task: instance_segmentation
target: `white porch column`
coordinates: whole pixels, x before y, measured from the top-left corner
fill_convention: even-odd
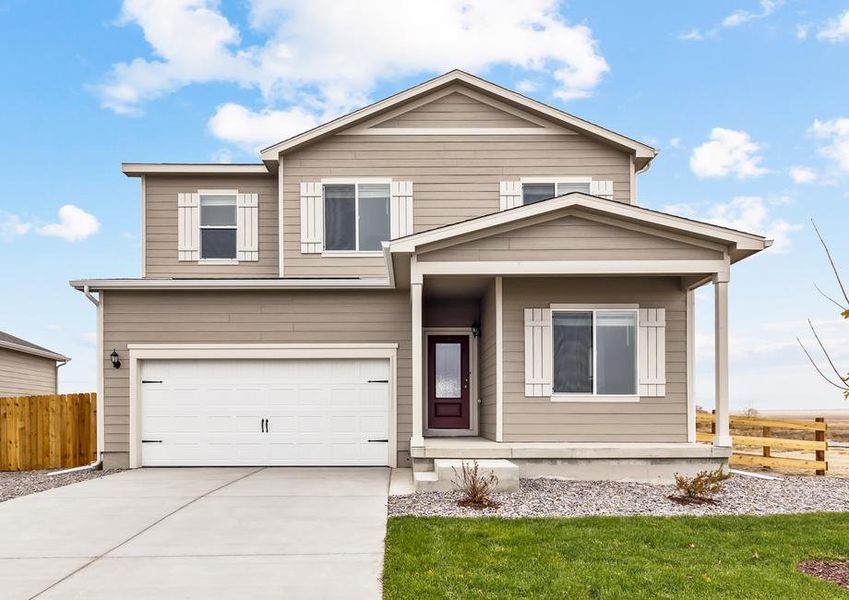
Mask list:
[[[423,434],[423,359],[422,322],[422,282],[412,281],[411,286],[412,336],[412,426],[411,447],[424,447]]]
[[[716,430],[714,446],[732,447],[730,431],[729,396],[728,361],[728,284],[729,278],[727,274],[720,274],[714,277],[715,303],[715,408]]]

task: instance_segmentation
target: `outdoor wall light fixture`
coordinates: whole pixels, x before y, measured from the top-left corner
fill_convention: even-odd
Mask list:
[[[480,337],[480,326],[479,324],[476,320],[472,325],[471,330],[473,337],[477,338]]]
[[[115,369],[119,369],[121,366],[121,361],[119,360],[119,356],[116,350],[113,349],[113,351],[110,355],[111,362],[113,366]]]

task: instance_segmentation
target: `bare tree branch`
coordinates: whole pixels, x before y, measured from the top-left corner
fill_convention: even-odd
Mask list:
[[[821,378],[834,387],[843,391],[849,390],[849,386],[842,384],[838,384],[829,379],[820,369],[807,350],[801,340],[797,337],[797,341],[805,354],[815,369],[819,374]],[[841,379],[842,382],[842,376]]]
[[[808,323],[811,330],[816,340],[827,360],[832,369],[835,373],[837,375],[838,379],[842,381],[843,377],[835,365],[829,354],[818,335],[810,319],[808,319]]]
[[[826,243],[822,237],[813,219],[811,219],[811,222],[816,234],[820,241],[824,249],[839,286],[846,302],[849,306],[849,294],[844,286],[833,260],[829,249]],[[848,307],[840,307],[845,309]]]
[[[845,307],[824,292],[822,290],[818,285],[814,284],[815,289],[825,298],[834,304],[843,311],[847,308]]]

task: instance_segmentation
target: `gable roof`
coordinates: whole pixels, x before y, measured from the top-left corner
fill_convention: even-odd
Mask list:
[[[609,130],[596,124],[527,97],[518,93],[460,70],[453,70],[348,114],[335,119],[263,149],[260,154],[263,162],[271,168],[278,162],[280,154],[286,153],[344,129],[361,123],[384,112],[448,86],[458,83],[555,123],[580,132],[634,155],[636,169],[643,169],[659,152],[650,146]]]
[[[0,348],[3,348],[42,357],[52,359],[58,361],[69,362],[70,358],[2,331],[0,331]]]
[[[453,239],[459,240],[468,235],[543,215],[553,215],[576,209],[617,218],[676,234],[717,243],[729,247],[730,259],[732,263],[758,252],[770,246],[772,242],[761,236],[709,223],[686,218],[579,192],[570,193],[532,204],[525,205],[459,222],[393,240],[389,245],[390,253],[414,253],[424,246]]]

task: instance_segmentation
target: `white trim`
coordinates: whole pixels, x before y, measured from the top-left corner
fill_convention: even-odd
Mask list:
[[[383,251],[367,251],[345,250],[323,250],[320,255],[324,257],[341,258],[377,258],[385,256]]]
[[[214,266],[227,265],[239,265],[239,260],[234,258],[234,259],[201,258],[196,261],[200,265],[210,265]]]
[[[454,83],[461,83],[475,91],[490,95],[502,101],[513,104],[568,128],[576,129],[622,149],[633,152],[647,163],[658,154],[654,148],[606,129],[600,126],[521,95],[517,93],[459,70],[453,70],[444,74],[363,108],[263,149],[260,154],[263,161],[276,161],[280,153],[291,150],[318,138],[357,124],[402,103],[413,100]]]
[[[145,278],[143,279],[129,279],[75,280],[69,282],[72,287],[82,292],[87,285],[93,291],[112,289],[124,290],[133,289],[161,290],[166,289],[191,289],[214,290],[224,289],[243,290],[284,289],[390,289],[394,287],[388,278],[357,278],[347,279],[343,278],[287,279],[251,279],[247,278],[213,279],[163,279]]]
[[[141,251],[141,277],[146,277],[146,251],[147,247],[146,232],[146,177],[142,175],[140,178],[141,214],[140,229]]]
[[[322,185],[327,184],[335,185],[344,184],[392,184],[392,178],[382,177],[331,177],[329,178],[321,178],[320,182]]]
[[[730,433],[728,350],[728,281],[717,278],[714,281],[714,291],[715,295],[714,304],[715,313],[714,317],[715,371],[715,400],[716,434],[714,440],[714,446],[732,447],[732,439]]]
[[[477,436],[479,431],[478,345],[477,339],[472,333],[471,327],[429,327],[423,329],[423,342],[424,346],[422,352],[424,361],[423,372],[423,383],[424,387],[423,398],[429,403],[429,368],[427,347],[429,336],[451,335],[468,337],[470,376],[469,402],[470,420],[470,427],[466,429],[429,429],[429,410],[425,410],[423,416],[423,434],[429,437],[444,437]]]
[[[548,200],[493,213],[458,223],[415,234],[393,241],[391,245],[393,252],[413,252],[421,246],[529,218],[571,208],[584,208],[610,215],[624,218],[681,232],[703,237],[729,245],[734,244],[736,250],[763,250],[767,245],[767,240],[754,234],[734,230],[709,223],[701,222],[651,210],[618,201],[600,198],[578,192],[573,192],[568,194]]]
[[[555,402],[639,402],[640,378],[639,374],[640,338],[640,316],[639,307],[631,304],[616,305],[616,304],[605,305],[601,308],[591,305],[552,304],[550,308],[551,330],[549,353],[551,357],[551,394],[550,401]],[[579,392],[577,393],[559,392],[554,391],[555,372],[556,364],[554,360],[554,318],[556,312],[590,312],[592,316],[592,358],[593,362],[592,393]],[[598,312],[629,312],[633,314],[635,319],[634,350],[634,394],[601,394],[597,393],[598,375],[597,344],[596,340],[597,330],[597,316]]]
[[[420,127],[388,127],[384,128],[362,127],[355,127],[336,133],[336,135],[379,136],[452,136],[460,135],[467,136],[494,136],[499,135],[516,136],[539,135],[565,135],[564,131],[552,128],[538,127],[518,127],[514,128],[508,127],[482,127],[478,128],[468,127],[436,127],[432,128]]]
[[[284,160],[281,155],[278,160],[279,162],[277,177],[278,199],[278,252],[279,276],[284,278],[285,270],[285,259],[284,218],[285,211],[284,194],[285,185],[284,168]]]
[[[695,442],[696,425],[695,402],[695,290],[686,290],[686,350],[687,354],[686,361],[687,392],[687,440],[690,444]]]
[[[410,286],[411,303],[412,343],[412,367],[411,371],[412,379],[412,431],[410,444],[412,453],[412,447],[423,447],[424,441],[423,412],[424,408],[423,395],[423,335],[422,328],[423,286],[422,282],[413,282]],[[415,271],[415,257],[411,257],[411,271]]]
[[[565,274],[635,274],[648,275],[706,273],[726,273],[729,269],[728,260],[611,260],[553,261],[434,261],[418,262],[421,275],[542,275]]]
[[[129,455],[129,468],[141,467],[141,416],[140,361],[147,359],[305,359],[384,358],[390,360],[389,389],[389,466],[395,468],[397,464],[397,344],[160,344],[132,344],[127,346],[129,351],[129,434],[130,438]]]
[[[637,173],[635,165],[635,160],[633,155],[629,155],[629,173],[630,191],[629,198],[631,204],[637,204]]]
[[[214,196],[218,195],[223,196],[237,196],[239,192],[238,189],[197,189],[197,195]]]
[[[504,414],[503,364],[503,279],[500,275],[495,278],[495,299],[496,321],[496,441],[503,442]]]
[[[198,257],[197,264],[220,265],[239,265],[238,259],[239,235],[239,193],[238,189],[199,189],[197,192],[198,199],[197,208],[198,213],[197,230],[198,240],[197,249]],[[234,224],[231,226],[223,226],[219,225],[211,226],[202,224],[203,204],[202,196],[232,196],[234,201],[233,205],[234,209]],[[234,230],[236,233],[235,248],[234,246],[235,256],[232,258],[204,258],[203,253],[203,237],[201,233],[204,229],[217,230]]]
[[[71,359],[63,355],[44,349],[44,350],[35,348],[25,345],[15,343],[10,341],[0,340],[0,348],[6,349],[32,355],[51,359],[62,362],[70,362]]]
[[[217,175],[232,174],[268,174],[269,170],[263,163],[251,164],[191,163],[121,163],[121,170],[128,177],[142,176],[146,174],[213,174]]]
[[[554,184],[565,183],[592,183],[593,179],[591,176],[532,176],[528,177],[520,177],[520,183],[550,183]]]

